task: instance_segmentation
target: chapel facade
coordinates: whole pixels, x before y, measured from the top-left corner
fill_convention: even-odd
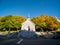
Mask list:
[[[30,19],[30,17],[28,17],[26,21],[22,23],[21,32],[22,30],[31,31],[35,31],[35,25]]]
[[[35,34],[35,25],[30,19],[30,17],[28,17],[26,21],[22,23],[20,35],[23,37],[28,37],[29,38],[34,36]]]

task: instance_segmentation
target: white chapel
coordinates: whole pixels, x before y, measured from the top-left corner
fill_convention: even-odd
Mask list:
[[[22,23],[21,30],[20,34],[18,34],[24,37],[29,37],[27,38],[32,37],[35,35],[35,24],[31,21],[29,15],[26,21]]]

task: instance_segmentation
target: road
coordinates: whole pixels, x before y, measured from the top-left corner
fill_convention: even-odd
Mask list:
[[[22,39],[18,38],[20,39],[11,39],[2,41],[1,45],[60,45],[60,40],[54,39]]]

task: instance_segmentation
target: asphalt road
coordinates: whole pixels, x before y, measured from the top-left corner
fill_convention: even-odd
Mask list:
[[[2,41],[0,45],[60,45],[60,40],[54,39],[10,39]]]

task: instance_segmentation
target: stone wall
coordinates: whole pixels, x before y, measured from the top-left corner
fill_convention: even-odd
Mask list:
[[[36,33],[38,36],[42,36],[46,38],[52,38],[56,35],[54,33],[48,32],[36,32]]]

